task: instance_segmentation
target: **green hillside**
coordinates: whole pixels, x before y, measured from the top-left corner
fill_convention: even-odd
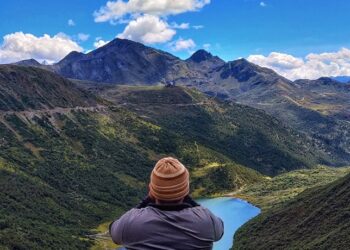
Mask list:
[[[321,162],[327,162],[328,157],[314,147],[313,141],[283,125],[276,119],[261,111],[245,106],[209,98],[193,89],[178,87],[169,88],[159,87],[116,87],[107,86],[93,91],[118,105],[122,105],[133,111],[148,121],[170,130],[188,141],[195,141],[202,144],[229,157],[239,164],[252,168],[266,175],[274,175],[295,169],[309,167]]]
[[[350,219],[349,221],[350,209],[349,203],[350,197],[350,175],[324,186],[306,190],[295,198],[281,206],[267,211],[244,225],[235,235],[235,240],[234,249],[348,249],[350,238]]]
[[[1,122],[0,127],[2,142],[0,155],[1,163],[0,167],[1,175],[0,181],[2,202],[0,211],[1,217],[0,242],[10,248],[29,249],[45,249],[59,247],[70,249],[86,247],[92,243],[79,238],[89,233],[88,230],[95,227],[103,221],[114,218],[118,212],[136,204],[145,195],[148,178],[156,160],[162,156],[171,154],[177,156],[193,171],[202,167],[196,163],[198,155],[189,154],[195,147],[194,143],[184,141],[179,136],[141,119],[122,108],[113,107],[100,112],[88,111],[72,111],[65,113],[56,113],[48,116],[43,114],[37,115],[31,119],[23,114],[6,115]],[[205,190],[200,190],[203,194],[237,188],[244,183],[256,182],[262,177],[256,172],[239,165],[223,155],[208,149],[203,145],[197,144],[199,152],[202,156],[202,162],[211,163],[219,160],[223,166],[193,178],[194,188],[199,185],[197,179],[205,180],[209,183]],[[241,183],[226,183],[224,178],[211,179],[217,171],[225,171],[230,174],[227,182],[234,178],[242,179]],[[227,185],[216,185],[217,181]],[[216,187],[212,191],[209,187]]]
[[[310,169],[296,170],[279,175],[272,178],[264,178],[264,181],[244,187],[240,190],[233,193],[233,196],[239,198],[246,200],[259,207],[264,211],[272,207],[277,207],[282,205],[307,189],[328,184],[350,173],[350,167],[339,168],[320,166]]]
[[[96,101],[94,97],[76,87],[69,81],[53,73],[38,68],[10,65],[0,65],[0,110],[9,111],[18,111],[30,109],[39,109],[63,107],[85,106],[88,105],[92,106],[96,105]]]
[[[295,133],[264,113],[244,106],[215,101],[191,89],[154,87],[146,88],[97,88],[99,97],[75,87],[72,83],[44,70],[14,66],[0,66],[1,75],[0,88],[5,89],[7,94],[1,96],[1,103],[5,104],[0,112],[0,197],[0,246],[6,249],[86,249],[94,243],[87,236],[100,224],[110,221],[123,211],[135,205],[147,192],[146,184],[155,162],[163,156],[170,155],[177,157],[190,169],[193,193],[198,197],[225,193],[262,180],[262,175],[253,169],[272,175],[285,171],[311,166],[316,162],[323,160],[307,139]],[[38,102],[24,102],[31,96]],[[23,86],[27,91],[19,91],[15,86]]]

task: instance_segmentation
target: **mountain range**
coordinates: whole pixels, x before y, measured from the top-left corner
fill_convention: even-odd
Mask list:
[[[72,52],[55,65],[41,65],[32,59],[16,63],[22,65],[40,67],[53,71],[67,78],[79,80],[79,82],[97,86],[102,84],[121,85],[146,85],[173,84],[195,88],[211,96],[261,109],[278,119],[286,125],[304,134],[316,143],[317,147],[332,158],[327,164],[338,166],[350,164],[350,122],[350,84],[344,84],[330,78],[321,78],[317,80],[301,80],[291,81],[279,75],[271,69],[261,67],[251,63],[244,59],[226,62],[204,50],[197,51],[190,58],[183,60],[165,52],[126,39],[116,39],[106,45],[86,54],[76,52]]]

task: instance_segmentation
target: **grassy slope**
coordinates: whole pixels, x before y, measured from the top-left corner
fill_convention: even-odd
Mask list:
[[[0,110],[9,111],[15,111],[31,109],[41,109],[59,107],[70,107],[77,106],[96,105],[96,101],[94,97],[85,92],[80,90],[69,81],[53,73],[38,68],[10,65],[0,65]]]
[[[140,87],[103,87],[98,92],[105,98],[118,104],[122,104],[148,120],[160,126],[165,127],[189,141],[205,144],[210,148],[232,158],[237,163],[257,170],[264,174],[273,175],[299,168],[309,167],[322,160],[324,156],[314,148],[312,142],[303,136],[282,125],[279,121],[261,111],[244,106],[215,100],[207,98],[195,90],[179,88],[168,88],[154,87],[150,88]]]
[[[296,170],[283,174],[277,176],[273,178],[267,178],[263,181],[246,187],[239,191],[234,193],[233,196],[235,197],[244,199],[261,208],[265,211],[271,208],[279,207],[307,189],[328,184],[350,173],[350,168],[331,168],[323,166],[318,166],[317,168],[311,169]]]
[[[148,166],[152,164],[146,154],[121,138],[122,133],[113,137],[110,133],[125,125],[122,121],[113,121],[108,125],[101,125],[107,116],[91,113],[79,112],[62,115],[52,118],[59,126],[60,132],[44,117],[26,123],[16,116],[8,116],[5,120],[7,125],[16,131],[16,136],[1,124],[1,136],[4,144],[0,153],[1,165],[1,177],[0,182],[2,203],[0,209],[2,224],[0,228],[0,242],[10,248],[29,249],[44,249],[61,247],[67,249],[85,248],[92,243],[78,239],[84,235],[87,229],[95,227],[98,221],[112,215],[121,208],[125,209],[137,202],[137,197],[141,197],[143,185]],[[111,114],[120,116],[125,115],[122,111]]]
[[[280,207],[269,210],[249,222],[239,230],[235,236],[235,242],[234,249],[348,249],[350,240],[350,222],[349,217],[350,213],[349,206],[350,194],[349,190],[350,186],[350,175],[349,175],[327,185],[306,190],[295,198]]]

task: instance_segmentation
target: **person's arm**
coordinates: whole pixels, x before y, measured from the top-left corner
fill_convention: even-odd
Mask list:
[[[114,243],[121,245],[125,244],[126,243],[125,240],[126,240],[123,234],[124,234],[125,228],[127,227],[130,216],[132,218],[134,213],[133,212],[134,208],[126,213],[117,220],[116,220],[110,224],[109,229],[110,234]]]
[[[124,230],[127,225],[127,221],[129,221],[129,217],[134,213],[134,208],[126,213],[117,220],[113,221],[109,226],[109,232],[112,238],[113,242],[117,244],[121,244],[125,243],[125,239],[123,239],[123,234]],[[149,203],[150,205],[153,201],[152,197],[146,196],[136,207],[135,209],[139,209],[147,207]]]
[[[217,241],[221,239],[224,234],[224,224],[222,220],[218,217],[215,217],[214,221],[215,235],[215,241]]]
[[[120,222],[120,219],[112,222],[109,226],[109,232],[114,243],[118,244],[122,244],[123,243],[122,239],[123,229],[124,225]]]
[[[213,214],[213,213],[208,210],[207,210],[209,214],[210,218],[212,222],[213,228],[214,233],[213,238],[214,241],[219,241],[222,237],[224,233],[224,224],[222,220],[218,217]]]

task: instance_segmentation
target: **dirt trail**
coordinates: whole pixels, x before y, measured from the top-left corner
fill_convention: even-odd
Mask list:
[[[93,111],[91,112],[106,111],[110,106],[98,105],[97,106],[85,107],[80,106],[67,108],[57,107],[50,109],[51,108],[33,110],[13,111],[1,111],[0,109],[0,116],[2,117],[8,115],[12,115],[16,114],[21,115],[28,117],[32,117],[38,114],[49,114],[51,115],[57,113],[65,113],[73,111]],[[200,102],[198,103],[185,103],[183,104],[179,103],[175,104],[161,103],[157,103],[157,105],[169,105],[181,107],[184,106],[198,106],[207,105],[210,103]],[[119,104],[111,106],[110,107],[116,106],[114,107],[132,105],[135,103],[121,103],[123,104]],[[143,104],[155,104],[153,103],[140,103]],[[139,102],[138,105],[140,104]]]
[[[48,109],[29,110],[19,111],[0,111],[1,116],[18,114],[23,115],[29,117],[31,117],[37,114],[48,114],[61,113],[65,113],[73,111],[102,111],[107,109],[109,107],[101,105],[97,105],[97,106],[86,107],[82,107],[80,106],[68,108],[56,107],[51,109],[47,108]]]

